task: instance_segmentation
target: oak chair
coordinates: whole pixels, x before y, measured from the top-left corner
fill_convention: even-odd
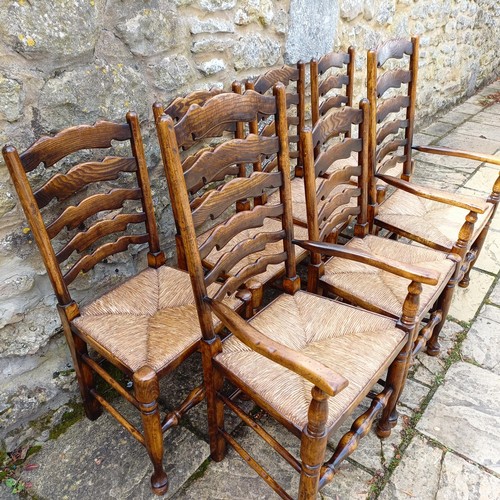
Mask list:
[[[500,198],[500,175],[495,181],[490,195],[486,198],[463,195],[423,186],[410,182],[413,168],[412,149],[422,153],[468,158],[486,163],[500,165],[499,157],[433,146],[412,146],[415,115],[416,87],[418,63],[418,37],[412,37],[411,41],[403,40],[393,40],[385,43],[377,50],[368,51],[368,97],[372,106],[370,122],[370,157],[373,163],[372,183],[380,190],[372,216],[373,229],[383,228],[395,235],[403,236],[437,250],[456,253],[463,259],[458,285],[465,288],[469,283],[469,272],[481,251]],[[385,64],[392,59],[409,57],[409,69],[387,70],[379,75]],[[409,90],[381,101],[381,97],[388,88],[399,88],[406,83]],[[383,202],[381,183],[397,189]],[[405,109],[405,116],[384,123],[387,117],[401,109]],[[439,353],[439,345],[434,341],[433,354]],[[393,135],[404,129],[404,138]]]
[[[91,420],[96,420],[105,408],[136,439],[145,446],[154,467],[151,482],[153,491],[161,495],[167,491],[168,481],[163,465],[163,432],[177,424],[184,413],[204,399],[204,390],[202,386],[193,389],[181,406],[161,419],[157,401],[159,396],[159,379],[173,370],[198,348],[201,337],[200,326],[192,320],[196,312],[188,273],[164,266],[165,256],[160,248],[141,136],[137,116],[129,111],[126,122],[120,123],[101,121],[91,126],[83,125],[63,130],[53,137],[43,137],[19,155],[14,146],[4,146],[3,152],[12,180],[46,268],[57,298],[57,307],[73,361],[86,415]],[[79,276],[107,263],[113,255],[138,245],[147,246],[147,268],[83,307],[70,294],[70,286]],[[99,393],[94,380],[96,373],[141,413],[143,428],[142,433]],[[105,360],[133,380],[133,393],[126,390],[101,363]],[[130,154],[108,156],[113,140],[132,150]],[[245,308],[244,302],[236,297],[229,297],[228,302],[232,308]],[[89,355],[89,347],[99,355],[100,359]],[[31,188],[41,176],[43,185]],[[218,321],[213,327],[217,330],[223,326]]]
[[[316,125],[312,131],[305,131],[301,137],[304,158],[306,198],[309,224],[309,239],[313,241],[324,241],[328,235],[337,234],[348,218],[355,217],[354,237],[345,244],[345,251],[370,253],[382,262],[388,259],[410,264],[415,264],[428,271],[438,273],[439,277],[436,285],[423,284],[416,316],[416,321],[419,332],[412,350],[414,356],[432,338],[435,343],[448,313],[457,277],[459,258],[455,255],[404,243],[369,234],[369,219],[368,214],[370,166],[368,156],[369,106],[368,101],[362,100],[359,109],[347,107],[331,110]],[[315,293],[330,293],[365,309],[396,319],[400,317],[411,279],[404,271],[397,272],[383,268],[375,269],[368,265],[336,258],[335,253],[330,253],[319,244],[315,253],[314,247],[308,246],[312,251],[308,272],[308,291]],[[343,169],[327,178],[321,178],[318,174],[327,164],[354,151],[358,157],[357,164]],[[325,146],[330,137],[341,135],[346,137],[340,142]],[[357,187],[345,185],[345,180],[353,177],[357,179]],[[357,124],[358,129],[354,139],[349,133]],[[314,159],[314,149],[319,147],[321,153]],[[321,254],[333,256],[324,263]]]
[[[358,442],[369,430],[376,416],[382,411],[380,426],[388,436],[391,429],[390,417],[395,407],[407,367],[409,351],[414,334],[415,318],[422,283],[437,284],[437,274],[406,264],[401,265],[413,280],[399,321],[301,291],[292,244],[293,232],[285,87],[278,84],[274,90],[275,98],[248,91],[243,95],[223,94],[215,97],[176,124],[170,116],[162,116],[157,123],[166,173],[172,200],[175,206],[203,334],[202,355],[208,407],[209,435],[212,459],[218,461],[223,459],[228,442],[281,498],[292,498],[235,440],[224,428],[224,405],[229,408],[254,430],[301,475],[298,497],[304,499],[314,499],[319,488],[331,481],[340,462],[356,449]],[[269,137],[250,134],[243,139],[228,141],[203,159],[198,168],[211,176],[243,161],[253,163],[270,154],[277,154],[277,172],[254,172],[247,178],[236,177],[201,201],[193,212],[189,196],[190,186],[179,155],[179,140],[193,135],[202,137],[216,124],[233,121],[251,121],[260,113],[274,115],[277,135]],[[284,292],[248,321],[235,314],[220,301],[245,285],[249,279],[277,262],[285,264]],[[228,380],[301,440],[300,459],[295,458],[222,391],[223,379]],[[254,205],[252,209],[232,214],[200,248],[195,226],[229,209],[239,198],[251,199],[261,195],[270,185],[280,190],[280,204]],[[368,393],[386,369],[390,371],[384,389],[375,396],[369,410],[356,420],[329,460],[324,462],[327,439]],[[223,246],[231,239],[237,242],[230,253],[222,255],[209,271],[203,264],[204,256],[215,246]],[[353,253],[335,245],[339,255],[392,269],[392,262],[381,263],[364,252]],[[232,334],[222,342],[214,332],[212,317],[214,312]],[[280,225],[272,230],[265,227],[265,219],[279,217]],[[207,287],[223,277],[223,285],[214,295]],[[248,236],[248,231],[258,229],[255,237]],[[281,253],[275,253],[273,245],[280,245]]]

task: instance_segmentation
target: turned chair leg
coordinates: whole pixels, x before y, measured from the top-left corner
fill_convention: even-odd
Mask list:
[[[92,392],[95,387],[95,382],[93,370],[82,360],[83,356],[88,356],[87,344],[79,337],[71,334],[72,338],[69,344],[73,355],[73,360],[75,364],[75,368],[82,398],[85,414],[91,420],[96,420],[102,413],[103,409],[99,402],[93,397]],[[71,343],[73,345],[73,349],[71,349]]]
[[[163,436],[157,400],[159,396],[159,385],[157,376],[154,370],[148,366],[144,366],[134,373],[133,377],[135,396],[139,403],[142,420],[145,445],[153,465],[154,471],[151,477],[151,484],[153,492],[158,495],[164,495],[168,489],[168,479],[163,467]]]
[[[450,280],[438,301],[436,308],[442,310],[442,319],[434,328],[430,339],[427,341],[426,352],[429,356],[435,356],[439,355],[441,347],[439,341],[439,335],[445,323],[450,308],[457,279],[455,277]]]
[[[315,499],[317,495],[321,470],[325,457],[328,436],[326,430],[326,425],[328,414],[328,395],[317,387],[313,387],[312,392],[313,398],[309,407],[308,416],[308,422],[302,433],[300,454],[302,463],[302,468],[299,487],[299,493],[298,498],[301,500],[308,500]]]
[[[458,284],[461,288],[468,288],[470,281],[470,273],[476,262],[479,256],[487,236],[489,228],[491,223],[491,218],[480,233],[472,246],[472,250],[475,254],[469,265],[467,272],[464,275],[462,279]]]
[[[390,366],[387,374],[386,385],[392,388],[393,392],[390,397],[378,423],[376,431],[377,435],[381,438],[386,438],[390,436],[393,427],[397,425],[399,415],[396,407],[400,396],[403,390],[410,365],[411,349],[412,342],[407,342],[406,346],[399,354]]]

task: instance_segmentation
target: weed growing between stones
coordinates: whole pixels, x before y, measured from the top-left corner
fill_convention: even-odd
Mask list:
[[[41,448],[41,446],[25,446],[9,454],[0,451],[0,484],[4,484],[7,489],[13,494],[17,494],[25,498],[28,496],[27,490],[31,487],[31,483],[21,480],[20,475],[23,470],[31,470],[38,467],[36,464],[26,463],[29,457],[38,452]]]

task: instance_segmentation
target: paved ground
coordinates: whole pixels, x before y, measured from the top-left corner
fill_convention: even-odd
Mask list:
[[[413,367],[400,405],[401,419],[390,438],[380,441],[372,431],[362,442],[360,447],[344,464],[332,483],[320,493],[323,499],[379,498],[384,499],[500,499],[500,215],[497,214],[482,254],[473,272],[469,289],[458,289],[443,336],[441,356],[433,359],[422,353]],[[143,448],[105,414],[96,424],[81,418],[56,439],[46,441],[39,452],[29,458],[20,482],[28,485],[27,496],[42,499],[156,499],[149,491],[150,465]],[[240,499],[275,498],[274,494],[231,449],[223,463],[210,462],[207,442],[204,408],[201,404],[188,415],[182,426],[167,434],[165,461],[170,480],[169,497],[180,499]],[[415,144],[436,144],[500,155],[500,102],[487,107],[488,95],[500,92],[500,80],[462,104],[416,135]],[[489,193],[499,168],[482,166],[473,161],[443,157],[438,159],[420,155],[416,169],[416,181],[472,194]],[[228,415],[228,428],[249,451],[292,493],[296,491],[298,475],[247,428]],[[194,358],[163,384],[164,408],[176,403],[201,378],[198,359]],[[263,425],[297,455],[299,443],[265,415],[261,415]],[[0,488],[0,498],[15,498],[3,484]],[[117,403],[132,419],[136,417],[121,404]]]

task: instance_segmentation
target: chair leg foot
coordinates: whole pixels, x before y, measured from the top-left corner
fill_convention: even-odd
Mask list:
[[[161,473],[154,473],[151,477],[151,487],[154,494],[160,496],[164,495],[168,490],[169,485],[167,476],[165,472],[161,470]]]
[[[458,284],[458,286],[462,288],[466,288],[469,286],[470,282],[470,278],[467,274]]]
[[[432,356],[430,357],[435,357],[439,355],[441,351],[440,345],[438,342],[432,345],[428,344],[426,350],[427,355]]]

